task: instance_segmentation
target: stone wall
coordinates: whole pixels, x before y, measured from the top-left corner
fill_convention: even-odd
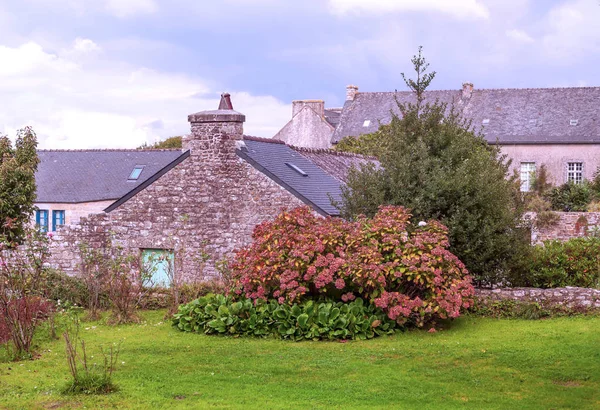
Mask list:
[[[600,228],[600,213],[596,212],[557,212],[559,219],[556,223],[551,226],[540,228],[536,228],[532,229],[532,244],[540,244],[547,240],[559,240],[564,241],[576,237],[582,237],[591,234],[596,228]]]
[[[184,139],[184,150],[190,149],[190,156],[180,163],[149,186],[107,214],[92,215],[82,219],[79,225],[60,229],[53,241],[52,264],[72,273],[76,271],[79,263],[77,244],[84,240],[100,246],[110,235],[113,241],[140,255],[142,249],[165,249],[174,250],[182,280],[202,279],[216,274],[215,263],[232,253],[235,249],[250,243],[252,230],[258,224],[279,214],[283,208],[291,208],[304,205],[301,201],[269,178],[238,157],[235,151],[243,144],[243,116],[237,112],[220,110],[215,112],[193,114],[189,118],[192,133]],[[211,257],[206,265],[201,261],[204,251]]]
[[[600,308],[600,290],[574,287],[566,287],[564,288],[547,289],[529,288],[514,288],[492,289],[476,289],[475,295],[480,298],[491,300],[497,300],[508,299],[526,302],[536,302],[540,303],[565,305],[570,308],[582,307],[583,308]]]

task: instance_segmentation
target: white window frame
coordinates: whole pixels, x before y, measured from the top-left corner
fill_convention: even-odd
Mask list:
[[[521,192],[527,192],[531,191],[533,181],[536,170],[536,163],[532,161],[525,162],[520,162],[520,178],[521,184],[520,188]]]
[[[576,184],[581,184],[584,180],[584,163],[581,161],[568,161],[566,167],[566,182],[572,182]]]

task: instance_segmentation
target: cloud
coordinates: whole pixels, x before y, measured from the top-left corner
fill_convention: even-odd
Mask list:
[[[532,43],[536,41],[528,34],[525,31],[517,29],[511,29],[506,31],[506,34],[508,38],[518,43]]]
[[[329,0],[329,4],[332,12],[338,15],[357,14],[361,15],[366,14],[385,14],[395,12],[437,12],[447,14],[457,18],[463,18],[486,19],[489,17],[489,10],[479,0],[371,0],[367,1],[363,0]]]
[[[544,48],[547,56],[555,60],[561,60],[565,63],[570,63],[569,59],[579,59],[587,55],[600,52],[600,12],[600,4],[595,0],[577,0],[565,2],[549,11],[546,21],[547,32],[543,38]]]
[[[13,136],[16,129],[30,124],[37,131],[41,148],[130,148],[171,136],[189,133],[188,114],[218,107],[219,92],[210,88],[207,81],[187,75],[164,72],[126,64],[121,61],[112,62],[101,57],[101,46],[89,39],[77,38],[69,49],[53,53],[32,42],[15,47],[0,46],[0,61],[11,61],[0,66],[0,132]],[[274,97],[253,95],[242,91],[230,90],[235,108],[247,116],[246,133],[266,137],[272,137],[291,117],[291,108]],[[82,53],[88,58],[81,58]]]

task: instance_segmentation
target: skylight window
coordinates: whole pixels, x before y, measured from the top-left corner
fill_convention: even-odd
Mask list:
[[[482,124],[485,125],[489,124],[490,123],[490,119],[483,119]]]
[[[134,181],[138,179],[144,168],[144,166],[142,165],[136,165],[128,178],[129,181]]]
[[[285,163],[286,165],[303,176],[306,177],[308,176],[308,174],[300,168],[294,164],[290,163]]]
[[[578,119],[571,119],[570,121],[570,125],[573,126],[577,126],[578,124]]]
[[[363,124],[363,127],[369,127],[371,122],[370,120],[365,120]]]

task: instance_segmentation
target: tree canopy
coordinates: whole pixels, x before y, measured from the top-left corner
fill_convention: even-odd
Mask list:
[[[182,148],[182,136],[174,136],[168,138],[164,140],[158,141],[153,144],[149,145],[145,143],[141,146],[137,149],[175,149]]]
[[[416,103],[398,104],[400,116],[394,114],[390,124],[382,126],[376,133],[362,136],[353,140],[344,139],[337,148],[377,156],[381,166],[368,166],[350,172],[348,186],[343,190],[342,214],[350,219],[362,214],[373,216],[381,205],[402,205],[410,208],[416,217],[422,219],[438,219],[449,228],[450,250],[460,258],[481,284],[491,284],[502,280],[509,269],[514,269],[522,253],[528,246],[528,238],[520,229],[523,207],[515,176],[509,174],[509,163],[498,147],[487,143],[483,136],[473,131],[471,124],[460,116],[451,106],[438,102],[425,102],[424,92],[436,73],[426,73],[427,65],[419,47],[419,53],[412,60],[417,76],[417,80],[404,79],[407,85],[416,95]]]
[[[39,160],[36,151],[38,141],[32,128],[28,127],[18,131],[14,147],[10,139],[6,136],[0,136],[0,241],[11,244],[18,243],[23,239],[24,232],[34,210],[34,203],[36,196],[35,174]]]

